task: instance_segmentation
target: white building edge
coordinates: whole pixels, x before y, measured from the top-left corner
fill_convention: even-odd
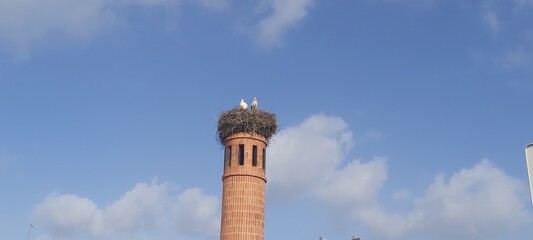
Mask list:
[[[532,204],[533,207],[533,143],[531,143],[527,145],[525,151],[526,156],[526,160],[528,176],[529,180],[530,192]]]

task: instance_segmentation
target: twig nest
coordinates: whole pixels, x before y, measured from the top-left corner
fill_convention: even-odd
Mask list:
[[[277,122],[276,115],[270,112],[258,109],[250,109],[252,110],[235,108],[224,111],[220,115],[218,121],[217,134],[219,143],[224,145],[226,138],[236,133],[245,132],[245,133],[258,134],[264,137],[269,142],[272,136],[276,133],[277,127]]]

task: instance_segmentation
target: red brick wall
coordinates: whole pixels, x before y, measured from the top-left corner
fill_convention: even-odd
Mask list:
[[[222,208],[221,231],[221,240],[264,240],[264,215],[265,211],[264,207],[266,176],[265,169],[262,170],[263,152],[267,145],[265,138],[259,135],[244,133],[237,133],[227,138],[225,144],[225,151],[231,146],[231,154],[226,152],[225,156],[232,159],[225,159],[225,162],[230,161],[229,166],[224,164]],[[239,165],[239,144],[244,144],[244,165]],[[252,153],[253,145],[257,145],[257,166],[252,166]]]

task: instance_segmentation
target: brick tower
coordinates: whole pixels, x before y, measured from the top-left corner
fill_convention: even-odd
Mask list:
[[[221,224],[220,240],[264,240],[264,232],[266,168],[266,150],[269,139],[277,127],[274,115],[265,111],[254,109],[232,109],[221,114],[219,121],[219,139],[224,148],[224,171],[222,179],[223,183]],[[261,117],[266,117],[266,120],[273,120],[274,126],[264,126]],[[235,120],[236,114],[239,120],[234,122],[222,123],[225,116],[232,121]],[[226,130],[230,128],[225,135],[221,134],[221,128]]]

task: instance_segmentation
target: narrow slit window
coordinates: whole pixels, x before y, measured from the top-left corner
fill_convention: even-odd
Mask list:
[[[262,167],[265,171],[266,169],[266,149],[263,148],[263,152]]]
[[[227,155],[227,149],[229,148],[224,148],[224,167],[227,167],[228,160]]]
[[[232,150],[231,146],[228,146],[226,149],[225,156],[228,156],[227,157],[226,159],[226,157],[225,158],[226,161],[225,166],[229,166],[227,167],[231,166],[231,155],[232,157],[231,148]]]
[[[244,144],[239,144],[239,165],[244,165]]]
[[[255,145],[253,145],[252,154],[252,166],[257,166],[257,146]]]

